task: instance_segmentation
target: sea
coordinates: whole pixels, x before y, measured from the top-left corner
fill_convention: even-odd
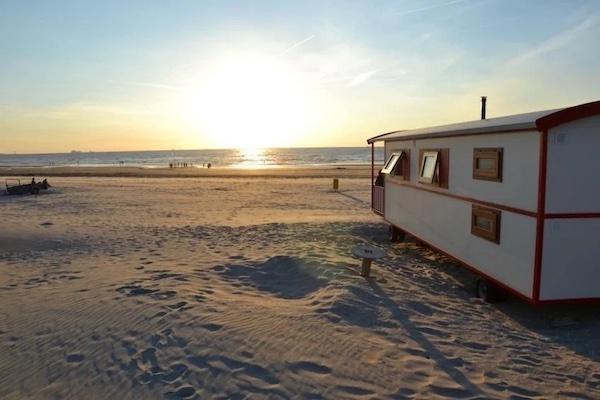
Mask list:
[[[151,168],[162,168],[167,167],[171,164],[192,167],[205,167],[210,163],[211,167],[224,168],[261,168],[311,166],[360,165],[371,165],[371,147],[320,147],[318,148],[276,148],[254,149],[221,149],[187,150],[141,151],[106,152],[88,152],[74,151],[67,153],[37,154],[0,154],[0,167],[23,167],[28,166],[43,167],[66,166],[129,166]],[[380,165],[383,161],[383,148],[375,147],[375,161]]]

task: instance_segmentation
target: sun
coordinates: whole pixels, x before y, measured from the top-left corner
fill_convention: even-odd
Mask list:
[[[300,137],[309,132],[314,118],[310,94],[307,89],[306,80],[293,68],[277,57],[253,54],[239,54],[225,58],[215,64],[196,89],[189,103],[190,119],[196,129],[214,143],[227,148],[258,148],[288,146],[296,145]]]

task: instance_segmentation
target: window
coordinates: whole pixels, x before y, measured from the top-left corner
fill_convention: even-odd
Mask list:
[[[421,160],[421,164],[419,182],[425,183],[432,184],[438,181],[439,169],[438,161],[439,151],[424,151]]]
[[[439,187],[439,188],[448,189],[449,185],[450,155],[448,148],[443,148],[441,149],[421,149],[419,153],[420,166],[419,173],[419,183],[431,185]]]
[[[386,174],[392,174],[396,166],[396,165],[401,158],[402,156],[402,152],[398,152],[400,153],[392,153],[389,158],[381,172],[381,173]]]
[[[500,182],[502,181],[502,160],[503,148],[475,148],[473,155],[473,178]]]
[[[406,181],[410,180],[410,150],[406,149],[403,149],[391,154],[389,158],[381,172],[388,175],[392,178]]]
[[[471,233],[484,239],[497,243],[500,241],[500,230],[501,212],[497,210],[473,205],[472,210]]]

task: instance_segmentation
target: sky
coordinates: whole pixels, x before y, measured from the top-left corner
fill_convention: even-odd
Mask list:
[[[0,0],[0,153],[44,153],[48,152],[271,147],[362,146],[367,138],[384,132],[478,119],[481,95],[488,96],[488,117],[568,106],[600,99],[600,0],[544,0],[252,1],[112,1],[14,1]]]

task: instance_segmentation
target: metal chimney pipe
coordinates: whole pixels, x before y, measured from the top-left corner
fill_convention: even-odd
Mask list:
[[[484,120],[486,119],[486,107],[487,97],[485,96],[481,96],[481,119]]]

